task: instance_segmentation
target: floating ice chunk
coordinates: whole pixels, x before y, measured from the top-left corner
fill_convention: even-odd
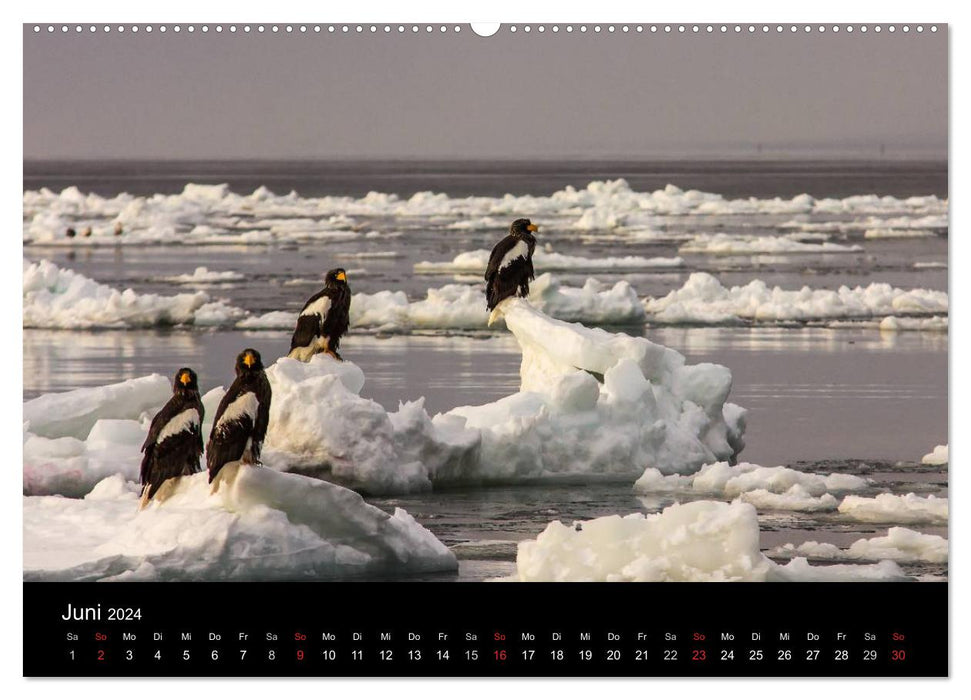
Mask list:
[[[724,462],[704,465],[697,473],[687,476],[671,475],[666,477],[656,469],[648,468],[634,484],[635,491],[642,493],[671,492],[691,492],[723,496],[729,499],[739,497],[763,510],[827,511],[836,510],[838,502],[830,492],[842,492],[856,490],[866,487],[868,482],[863,478],[853,475],[835,473],[826,475],[799,471],[780,466],[770,468],[744,462],[734,466]]]
[[[948,499],[931,495],[924,497],[911,493],[900,495],[884,493],[872,498],[848,495],[841,502],[838,509],[840,513],[854,520],[865,522],[890,523],[946,523],[948,519]]]
[[[843,285],[834,291],[804,287],[799,290],[784,290],[778,287],[769,288],[763,280],[755,280],[743,286],[725,287],[709,273],[698,272],[692,274],[680,289],[672,291],[664,297],[646,299],[644,305],[652,321],[670,323],[724,323],[744,320],[762,322],[873,318],[893,313],[904,314],[948,313],[948,296],[946,292],[919,289],[904,290],[882,283],[873,283],[866,287],[849,288]]]
[[[464,417],[466,426],[482,432],[480,479],[577,478],[636,478],[647,465],[668,473],[694,471],[712,455],[729,458],[741,444],[743,412],[734,412],[725,400],[731,385],[731,374],[718,365],[686,366],[682,355],[650,341],[550,319],[521,299],[508,299],[500,305],[508,328],[516,337],[523,352],[520,393],[481,407],[461,407],[444,414],[447,418]]]
[[[740,495],[741,500],[751,504],[760,510],[783,510],[809,512],[834,511],[839,503],[833,495],[825,493],[820,496],[813,496],[803,485],[795,484],[788,489],[780,493],[770,491],[766,489],[755,489],[745,492]]]
[[[71,497],[85,496],[99,481],[109,476],[119,474],[130,480],[138,480],[141,457],[140,449],[148,430],[148,424],[133,420],[101,419],[94,424],[86,440],[81,440],[71,437],[47,438],[30,433],[25,434],[23,450],[23,494],[28,495],[60,494]]]
[[[900,569],[890,561],[875,567],[862,566],[810,567],[803,562],[781,567],[761,553],[758,520],[754,506],[740,502],[696,501],[685,504],[675,504],[654,515],[607,516],[569,526],[554,520],[536,539],[520,542],[517,554],[517,570],[510,580],[525,581],[714,581],[861,580],[906,579]]]
[[[841,549],[833,544],[808,541],[799,545],[787,544],[769,551],[769,556],[780,558],[791,558],[799,556],[815,559],[844,560],[891,560],[899,562],[915,562],[946,563],[948,559],[948,541],[944,537],[921,533],[904,527],[890,527],[886,536],[855,540],[847,549]]]
[[[180,284],[202,284],[226,282],[239,281],[246,279],[245,275],[232,271],[211,271],[203,266],[195,268],[194,273],[160,278],[163,280]]]
[[[805,558],[795,558],[787,564],[773,570],[772,580],[800,582],[843,582],[904,581],[913,579],[907,576],[894,561],[887,560],[874,564],[851,565],[843,564],[811,566]]]
[[[636,256],[596,258],[586,258],[549,252],[537,247],[533,257],[534,268],[539,271],[588,271],[661,269],[682,267],[684,263],[681,258],[667,258],[661,257],[647,258]],[[452,261],[440,262],[421,261],[413,266],[416,273],[423,274],[450,273],[485,273],[491,251],[480,249],[457,255]]]
[[[698,235],[680,247],[679,253],[709,254],[713,255],[792,254],[848,253],[863,251],[859,245],[843,245],[830,242],[802,242],[789,237],[731,235],[722,233]]]
[[[85,439],[97,421],[101,419],[139,419],[163,406],[171,395],[171,381],[158,374],[154,374],[100,387],[85,388],[64,392],[46,394],[23,403],[23,419],[29,426],[29,431],[39,436],[54,438],[68,436],[80,439]]]
[[[46,260],[31,264],[25,260],[23,282],[23,326],[35,328],[132,328],[200,323],[211,326],[215,317],[222,323],[240,318],[246,313],[241,310],[218,302],[215,307],[205,292],[164,296],[153,294],[139,294],[130,289],[122,291],[98,283],[78,273],[60,268]]]
[[[371,493],[402,493],[429,489],[430,485],[426,470],[420,463],[401,463],[396,449],[394,428],[387,412],[378,403],[358,396],[365,379],[362,371],[351,362],[341,362],[321,353],[306,363],[283,357],[266,371],[274,392],[265,447],[281,468],[335,481]]]
[[[937,465],[941,465],[948,464],[949,458],[949,454],[948,445],[938,445],[929,453],[924,455],[921,460],[922,464]]]
[[[302,580],[360,575],[455,570],[456,559],[448,549],[401,508],[391,516],[370,505],[352,491],[318,480],[235,463],[222,468],[217,491],[212,495],[205,472],[182,479],[165,502],[138,511],[136,489],[127,488],[120,475],[101,482],[85,499],[70,499],[56,496],[24,498],[24,575],[26,580]]]

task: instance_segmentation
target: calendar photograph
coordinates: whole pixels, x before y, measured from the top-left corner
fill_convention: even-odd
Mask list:
[[[497,595],[547,584],[752,582],[749,595],[781,583],[911,584],[905,597],[918,600],[948,576],[948,27],[944,24],[501,24],[25,24],[23,28],[23,582],[88,582],[122,596],[129,583],[367,584],[393,598],[397,585],[480,584]]]

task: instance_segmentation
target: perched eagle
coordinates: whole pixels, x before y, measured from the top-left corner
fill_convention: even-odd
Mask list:
[[[516,295],[527,296],[529,292],[529,281],[534,279],[532,256],[537,239],[531,234],[539,229],[529,219],[521,218],[512,223],[509,234],[505,237],[493,248],[485,275],[487,303],[487,309],[492,310],[504,299]]]
[[[166,480],[194,474],[200,470],[200,460],[203,450],[201,428],[204,415],[204,408],[200,398],[196,374],[191,368],[182,368],[176,373],[173,386],[173,395],[157,415],[152,420],[148,435],[141,449],[144,454],[141,465],[140,480],[143,487],[140,508],[144,508]]]
[[[210,484],[225,464],[238,460],[250,464],[258,464],[263,441],[267,432],[272,391],[264,370],[260,353],[253,349],[248,348],[238,355],[235,366],[236,378],[219,404],[206,449],[206,458]]]
[[[339,360],[343,359],[338,352],[341,336],[348,330],[351,293],[347,283],[345,270],[338,268],[329,271],[326,275],[324,288],[308,300],[300,313],[292,339],[288,357],[307,362],[315,355],[322,352],[330,355]]]

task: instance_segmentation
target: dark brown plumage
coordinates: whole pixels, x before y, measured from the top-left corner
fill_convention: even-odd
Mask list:
[[[259,352],[251,348],[247,348],[237,356],[235,368],[236,378],[219,404],[206,448],[206,459],[210,483],[215,478],[221,468],[229,462],[240,461],[250,464],[259,464],[261,450],[269,422],[269,413],[272,391],[264,370]]]
[[[528,219],[520,218],[512,223],[509,234],[505,237],[493,248],[485,274],[486,286],[487,309],[492,310],[504,299],[518,294],[525,297],[529,292],[529,282],[535,278],[532,262],[532,257],[537,239],[531,234],[539,229]]]
[[[141,465],[140,480],[143,487],[142,506],[154,497],[161,485],[169,479],[194,474],[200,470],[200,460],[203,450],[201,427],[204,416],[204,408],[200,397],[196,372],[189,368],[181,368],[175,375],[172,397],[153,419],[146,439],[142,447],[143,457]]]
[[[342,359],[338,351],[341,337],[348,330],[351,293],[347,283],[345,270],[337,268],[331,270],[326,274],[324,288],[308,300],[300,313],[292,338],[288,356],[305,362],[315,355],[322,352],[332,355],[336,359]]]

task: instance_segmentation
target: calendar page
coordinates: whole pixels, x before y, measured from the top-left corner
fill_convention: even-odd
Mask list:
[[[940,23],[502,23],[101,23],[23,25],[23,563],[25,676],[545,676],[948,676],[948,25]]]

